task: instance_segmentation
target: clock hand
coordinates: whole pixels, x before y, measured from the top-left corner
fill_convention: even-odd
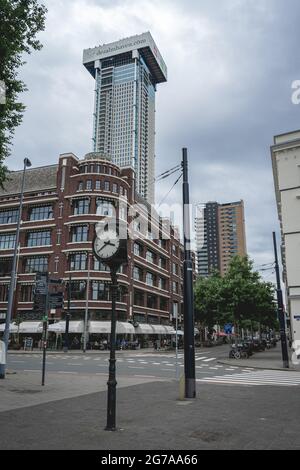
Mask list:
[[[112,244],[111,241],[104,241],[104,242],[103,246],[99,249],[99,252],[108,245],[115,246],[115,244]]]

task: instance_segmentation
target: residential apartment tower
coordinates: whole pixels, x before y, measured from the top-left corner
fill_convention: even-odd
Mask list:
[[[197,214],[195,222],[197,260],[197,271],[200,276],[207,277],[216,269],[223,275],[227,272],[231,260],[235,255],[244,256],[247,254],[246,247],[246,243],[244,213],[244,206],[243,201],[221,204],[214,202],[209,202],[205,204],[199,204],[197,207]]]

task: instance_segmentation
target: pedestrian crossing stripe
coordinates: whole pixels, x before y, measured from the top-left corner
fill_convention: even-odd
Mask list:
[[[274,371],[268,370],[263,370],[261,371],[250,371],[242,373],[229,374],[221,376],[208,377],[200,379],[197,379],[197,382],[202,382],[220,384],[247,385],[257,385],[264,386],[268,385],[277,386],[300,386],[300,374],[295,372]]]

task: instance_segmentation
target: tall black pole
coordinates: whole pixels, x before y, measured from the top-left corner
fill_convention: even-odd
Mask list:
[[[111,267],[111,277],[112,283],[111,287],[112,303],[111,324],[110,347],[109,372],[109,378],[107,383],[108,387],[107,415],[107,425],[105,430],[110,431],[116,431],[116,388],[117,384],[116,377],[116,359],[115,355],[116,347],[116,304],[117,288],[118,288],[117,281],[117,268]]]
[[[67,295],[67,310],[66,317],[65,332],[64,351],[64,352],[68,352],[69,346],[69,329],[70,313],[71,293],[71,273],[69,273],[69,277]]]
[[[276,234],[274,231],[273,234],[274,251],[275,257],[275,266],[277,285],[277,292],[278,312],[278,316],[280,327],[281,346],[282,352],[283,368],[289,368],[289,359],[287,343],[286,332],[285,317],[284,310],[283,297],[281,288],[281,284],[279,268],[277,248]]]
[[[194,310],[193,287],[193,266],[191,254],[190,237],[190,217],[189,194],[188,171],[187,149],[183,147],[183,157],[182,161],[183,175],[183,222],[184,244],[184,261],[183,265],[184,269],[184,359],[185,381],[185,398],[196,398],[195,375],[195,358],[194,335]]]
[[[43,337],[42,341],[43,347],[42,370],[42,386],[46,385],[45,384],[45,379],[46,361],[47,341],[48,318],[49,302],[49,286],[48,275],[47,278],[47,288],[46,301],[45,314],[43,320]]]
[[[28,158],[24,158],[24,166],[23,170],[22,179],[20,199],[17,222],[17,226],[15,239],[14,250],[13,254],[11,276],[10,283],[8,295],[8,300],[6,318],[5,327],[3,336],[3,340],[5,347],[5,354],[7,358],[8,345],[9,343],[9,331],[12,314],[14,295],[16,284],[16,280],[17,260],[19,243],[20,229],[21,223],[23,202],[25,185],[25,178],[26,168],[31,166],[31,162]],[[0,379],[5,379],[6,367],[6,363],[4,364],[0,364]]]

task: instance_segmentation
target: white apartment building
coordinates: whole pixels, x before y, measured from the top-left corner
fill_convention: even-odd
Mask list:
[[[136,191],[151,204],[155,202],[154,186],[155,170],[155,100],[156,84],[167,81],[167,68],[150,33],[145,33],[127,38],[119,41],[93,48],[84,50],[83,55],[83,64],[95,79],[95,95],[93,137],[93,150],[109,156],[115,164],[122,168],[131,167],[135,170],[136,182]]]
[[[300,340],[300,130],[295,132],[279,135],[274,137],[274,144],[271,148],[271,152],[278,213],[280,222],[282,241],[282,258],[284,269],[283,275],[287,293],[289,316],[290,314],[291,330],[293,340]]]

